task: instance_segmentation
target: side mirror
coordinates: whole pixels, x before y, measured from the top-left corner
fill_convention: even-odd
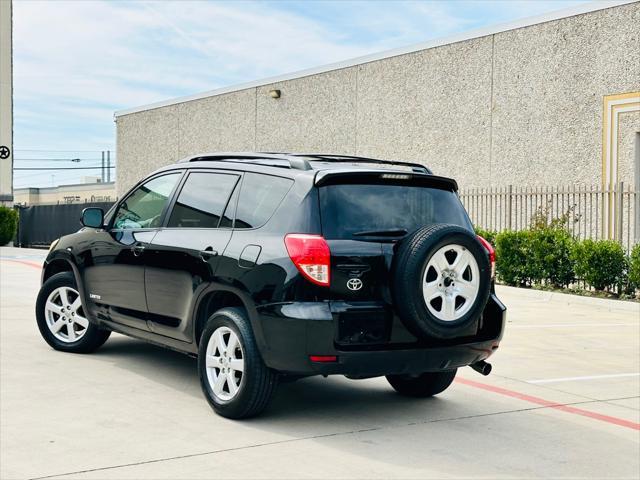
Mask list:
[[[100,208],[94,207],[85,208],[82,212],[81,223],[84,227],[96,228],[100,228],[103,226],[104,218],[104,211]]]

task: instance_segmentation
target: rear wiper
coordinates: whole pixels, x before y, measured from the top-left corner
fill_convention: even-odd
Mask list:
[[[352,236],[368,236],[389,237],[405,236],[408,232],[406,229],[400,228],[395,228],[393,229],[378,230],[362,231],[352,233]]]

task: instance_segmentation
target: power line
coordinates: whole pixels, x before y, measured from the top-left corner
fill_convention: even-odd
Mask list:
[[[55,183],[73,181],[77,180],[76,184],[80,182],[79,172],[68,171],[66,172],[53,172],[48,174],[45,172],[20,172],[20,174],[14,177],[14,188],[26,188],[31,187],[35,183],[48,185],[51,181],[51,177],[55,176]]]
[[[18,149],[14,149],[14,151],[29,152],[51,152],[70,153],[74,152],[95,153],[99,153],[104,150],[70,150],[40,149],[28,149],[20,148]],[[115,149],[105,149],[104,151],[108,150],[112,151]]]
[[[96,167],[100,167],[101,169],[101,165],[102,165],[100,161],[91,161],[89,162],[84,163],[81,165],[75,165],[68,167],[71,168],[77,168]],[[14,170],[19,170],[25,168],[37,168],[42,169],[57,168],[61,168],[63,167],[53,166],[45,166],[39,165],[41,166],[25,167],[14,167]],[[116,165],[112,165],[110,166],[114,166]]]
[[[66,170],[82,170],[107,169],[111,169],[116,167],[114,166],[108,166],[110,167],[105,166],[105,167],[98,166],[96,167],[52,167],[48,168],[44,167],[28,167],[14,168],[13,171],[32,171],[36,170],[41,171]]]
[[[19,179],[32,178],[44,175],[46,172],[46,170],[37,170],[35,171],[31,171],[31,173],[27,172],[15,172],[14,178]],[[66,175],[68,176],[79,175],[79,173],[76,173],[72,170],[65,173],[61,173],[60,175]],[[100,166],[95,168],[101,168]]]
[[[102,160],[101,158],[14,158],[13,160],[16,162],[98,162]]]
[[[27,188],[34,187],[35,184],[37,184],[50,186],[51,181],[54,180],[57,185],[73,183],[84,184],[78,177],[62,173],[59,173],[54,175],[53,174],[42,177],[36,180],[27,178],[17,179],[14,188]],[[108,182],[95,182],[99,184],[106,183]],[[94,184],[94,182],[90,182],[87,184]],[[54,179],[51,178],[53,175]]]

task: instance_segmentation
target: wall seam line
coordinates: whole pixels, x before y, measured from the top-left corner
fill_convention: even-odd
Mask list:
[[[493,180],[492,175],[493,149],[493,124],[494,102],[494,86],[495,64],[495,34],[491,36],[491,61],[490,84],[490,97],[489,142],[489,185],[492,185]]]
[[[255,95],[254,116],[254,151],[258,151],[257,142],[257,129],[258,121],[257,117],[258,113],[258,89],[259,88],[255,87]]]
[[[358,116],[359,110],[358,112],[359,97],[358,92],[359,94],[359,71],[361,67],[357,66],[355,72],[355,77],[356,75],[355,82],[355,112],[354,143],[354,151],[353,155],[358,156]]]
[[[181,110],[183,110],[180,105],[176,109],[175,114],[177,122],[177,145],[178,153],[177,157],[182,159],[182,152],[181,148],[182,140],[182,134],[181,125],[182,121],[181,116]]]

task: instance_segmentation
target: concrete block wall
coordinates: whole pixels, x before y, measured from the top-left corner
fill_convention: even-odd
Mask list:
[[[424,162],[439,174],[455,177],[463,188],[515,185],[599,184],[602,180],[603,97],[640,90],[640,2],[636,2],[320,73],[117,116],[117,187],[120,195],[145,174],[188,155],[216,151],[297,151],[350,154]],[[619,180],[635,182],[635,135],[640,134],[640,111],[621,114],[619,125]],[[271,89],[280,89],[283,97],[275,100],[268,95]]]

